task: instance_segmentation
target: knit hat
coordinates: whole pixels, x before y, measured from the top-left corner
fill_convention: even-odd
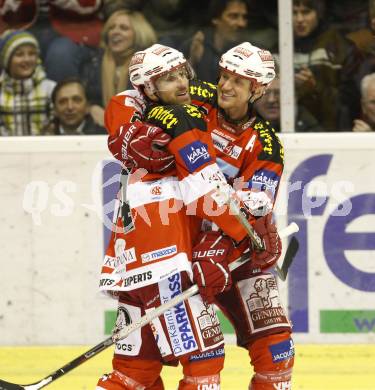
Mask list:
[[[26,31],[22,30],[7,30],[0,38],[0,66],[4,69],[8,69],[10,59],[15,50],[20,46],[24,44],[30,44],[34,46],[39,50],[39,45],[35,37],[30,33]]]

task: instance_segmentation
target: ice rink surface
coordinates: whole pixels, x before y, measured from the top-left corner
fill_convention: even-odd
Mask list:
[[[296,345],[296,352],[297,357],[293,380],[293,390],[375,390],[375,345]],[[0,347],[0,378],[9,381],[21,384],[28,384],[40,380],[90,348],[92,346],[80,347],[52,347]],[[46,388],[53,390],[94,390],[97,379],[102,374],[111,370],[112,349],[108,349],[61,378]],[[231,345],[227,345],[225,367],[222,377],[221,390],[246,390],[250,376],[246,351]],[[166,390],[175,390],[181,374],[181,367],[175,368],[165,367],[162,374]]]

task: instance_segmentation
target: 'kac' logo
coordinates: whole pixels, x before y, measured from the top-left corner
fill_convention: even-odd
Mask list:
[[[151,193],[152,195],[159,196],[162,194],[162,187],[158,185],[153,187],[152,186]]]

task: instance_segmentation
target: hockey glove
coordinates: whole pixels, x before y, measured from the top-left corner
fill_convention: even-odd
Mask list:
[[[260,272],[273,266],[281,256],[282,246],[280,238],[277,231],[276,225],[272,221],[272,213],[270,213],[265,216],[257,219],[253,227],[256,232],[260,237],[263,241],[264,245],[264,250],[260,251],[254,249],[251,254],[251,264],[255,271],[258,267]]]
[[[112,141],[109,140],[108,146],[114,156],[126,165],[127,168],[145,168],[148,172],[153,173],[164,172],[171,168],[174,164],[174,156],[169,153],[165,148],[172,138],[160,128],[140,122],[135,122],[121,126],[118,139]]]
[[[194,279],[199,288],[200,295],[205,302],[212,303],[214,300],[215,295],[227,290],[231,287],[231,276],[227,262],[227,258],[232,248],[232,243],[230,239],[224,236],[219,232],[212,231],[212,232],[201,233],[200,241],[193,249],[193,271]]]

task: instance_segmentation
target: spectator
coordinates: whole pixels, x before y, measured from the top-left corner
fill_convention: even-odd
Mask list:
[[[198,31],[194,36],[183,44],[182,49],[197,73],[198,78],[209,82],[216,83],[218,76],[218,70],[217,66],[222,54],[235,45],[241,42],[247,26],[248,5],[246,0],[211,0],[208,13],[211,26]]]
[[[361,102],[362,114],[361,119],[355,119],[353,129],[351,129],[355,132],[362,132],[375,131],[375,72],[364,77],[361,82]]]
[[[158,38],[158,43],[178,48],[181,44],[181,42],[185,40],[196,31],[192,23],[189,23],[189,9],[191,6],[191,0],[148,0],[143,9],[143,13],[156,31]],[[204,5],[201,4],[201,13],[203,10]]]
[[[275,129],[276,132],[280,132],[280,82],[279,78],[275,78],[266,90],[264,94],[254,105],[257,112],[264,119],[270,122],[271,126]],[[296,107],[296,111],[295,132],[319,132],[323,131],[316,118],[303,107]]]
[[[362,79],[368,74],[375,72],[375,0],[369,0],[369,25],[367,28],[356,31],[351,33],[347,35],[357,46],[360,51],[361,51],[364,58],[357,73],[356,78],[358,85],[360,85]]]
[[[327,3],[327,14],[329,21],[330,25],[338,29],[345,34],[365,27],[367,23],[368,17],[368,0],[328,0]]]
[[[0,63],[3,70],[0,79],[0,135],[40,135],[43,127],[50,117],[52,108],[51,95],[55,82],[46,78],[45,72],[40,64],[39,51],[39,46],[35,37],[31,34],[23,30],[13,31],[9,30],[2,35],[0,43]]]
[[[354,76],[361,61],[361,57],[355,45],[343,36],[335,29],[328,29],[325,20],[325,4],[323,0],[293,0],[293,24],[295,41],[294,46],[295,83],[298,105],[306,108],[320,121],[325,131],[349,130],[353,119],[359,113],[359,91],[356,87]]]
[[[249,0],[249,8],[248,27],[245,32],[246,36],[245,40],[249,41],[254,45],[278,52],[278,41],[279,37],[278,28],[278,0]]]
[[[45,134],[63,135],[106,134],[106,129],[95,124],[89,112],[89,103],[86,95],[85,88],[81,81],[77,78],[68,78],[58,83],[55,87],[52,93],[52,100],[54,108],[54,119],[49,123],[45,129]]]
[[[102,43],[103,49],[97,50],[96,55],[83,65],[81,78],[85,82],[87,94],[90,101],[93,105],[91,108],[91,113],[96,123],[103,126],[104,122],[104,111],[103,107],[107,104],[112,96],[132,86],[129,83],[128,68],[130,60],[135,51],[140,50],[146,47],[150,46],[156,42],[156,35],[152,27],[141,13],[137,11],[119,10],[111,15],[105,24],[102,33]]]
[[[124,9],[132,11],[142,11],[142,9],[144,5],[146,0],[102,0],[102,7],[101,12],[105,21],[115,12],[119,10],[123,10]]]
[[[78,76],[80,65],[90,56],[93,49],[99,45],[102,23],[98,16],[103,0],[17,0],[0,0],[0,14],[7,27],[28,29],[38,40],[42,58],[48,78],[58,81],[70,76]]]

